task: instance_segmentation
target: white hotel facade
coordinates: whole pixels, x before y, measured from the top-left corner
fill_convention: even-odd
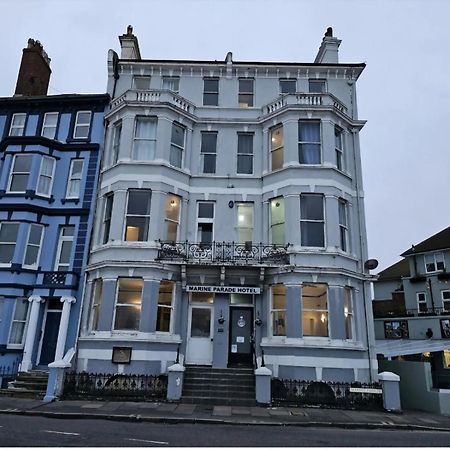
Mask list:
[[[237,364],[255,366],[265,363],[275,377],[331,381],[369,381],[376,377],[377,368],[373,345],[372,315],[369,286],[371,278],[365,266],[367,251],[359,137],[364,122],[357,117],[355,84],[365,65],[338,63],[339,42],[328,29],[314,63],[236,62],[229,52],[224,61],[142,60],[137,39],[130,28],[121,37],[121,57],[110,49],[108,60],[108,91],[112,99],[106,117],[106,139],[81,328],[77,357],[77,370],[91,372],[149,374],[165,373],[178,356],[180,363],[226,368]]]

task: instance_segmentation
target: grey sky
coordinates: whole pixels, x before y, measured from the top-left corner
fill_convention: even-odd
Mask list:
[[[370,257],[379,259],[381,269],[397,261],[402,251],[450,225],[449,175],[450,169],[450,91],[449,87],[450,61],[448,49],[448,21],[450,17],[450,0],[426,0],[420,1],[310,0],[150,0],[146,1],[86,0],[0,0],[0,41],[2,45],[2,69],[0,75],[0,97],[13,95],[22,51],[30,37],[40,40],[52,60],[51,94],[104,92],[106,88],[106,65],[107,49],[119,49],[117,35],[124,33],[128,24],[132,24],[139,40],[142,57],[149,59],[224,59],[227,52],[232,51],[234,60],[313,62],[326,28],[332,26],[336,37],[341,39],[340,62],[366,62],[367,66],[358,83],[359,116],[368,122],[361,133],[366,215]]]

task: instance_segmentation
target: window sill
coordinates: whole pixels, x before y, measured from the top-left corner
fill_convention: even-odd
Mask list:
[[[261,347],[306,348],[331,348],[364,351],[368,349],[361,342],[353,340],[337,339],[333,339],[326,337],[311,337],[311,336],[300,338],[290,338],[278,336],[268,338],[262,338]]]
[[[181,339],[180,335],[166,332],[156,332],[150,333],[135,331],[123,331],[116,330],[112,331],[88,331],[78,339],[81,341],[106,341],[108,342],[116,340],[126,342],[147,342],[170,343],[181,343]]]

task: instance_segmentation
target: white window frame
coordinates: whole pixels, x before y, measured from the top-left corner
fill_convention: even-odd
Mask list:
[[[305,141],[301,140],[299,135],[298,138],[298,163],[303,166],[317,166],[323,164],[323,143],[322,145],[323,138],[322,121],[319,119],[303,119],[303,118],[298,121],[298,133],[300,136],[300,129],[302,123],[311,123],[318,124],[319,128],[319,141]],[[300,159],[301,145],[314,145],[319,147],[319,162],[307,163],[309,162],[301,162]]]
[[[104,200],[104,206],[102,226],[101,244],[103,245],[108,243],[110,240],[111,223],[112,217],[112,213],[114,202],[114,192],[110,192],[105,195]],[[108,210],[108,204],[110,198],[111,200],[111,214],[108,218],[106,215]],[[108,233],[106,233],[106,225],[108,222]]]
[[[282,204],[283,209],[283,211],[285,207],[284,200],[284,196],[281,196],[270,199],[269,203],[270,213],[270,241],[273,245],[274,244],[273,239],[273,227],[283,224],[283,234],[284,238],[282,243],[275,243],[275,245],[284,245],[286,240],[285,231],[286,231],[285,226],[286,219],[285,218],[285,210],[283,216],[283,221],[281,222],[274,222],[272,212],[272,202],[279,202],[281,207]]]
[[[122,120],[118,120],[113,126],[113,132],[111,148],[112,146],[112,163],[113,165],[117,163],[119,159],[120,148],[120,144],[122,129]]]
[[[27,119],[27,114],[25,113],[15,113],[12,115],[11,122],[8,136],[23,136],[25,132],[25,130]],[[20,116],[24,116],[25,118],[23,125],[14,125],[15,118]],[[20,130],[20,133],[16,134],[12,134],[13,129],[14,130]]]
[[[331,339],[330,332],[330,307],[329,288],[328,284],[324,283],[311,283],[303,283],[301,289],[301,293],[300,293],[302,301],[301,302],[301,312],[302,328],[302,332],[303,338],[308,339]],[[327,309],[313,309],[304,307],[303,298],[303,287],[312,285],[322,285],[326,287],[326,303]],[[311,335],[305,335],[305,331],[303,325],[304,311],[309,311],[321,313],[321,322],[322,320],[322,316],[325,316],[325,320],[323,320],[327,322],[327,336]]]
[[[157,137],[157,128],[158,122],[157,117],[153,116],[145,116],[139,115],[135,117],[134,124],[133,142],[132,155],[132,161],[150,161],[154,160],[156,151]],[[153,123],[154,127],[154,138],[150,137],[151,138],[142,138],[136,136],[137,132],[138,122],[141,121],[145,121]],[[135,149],[136,142],[147,142],[149,146],[150,150],[149,158],[138,159],[136,154]]]
[[[59,112],[46,112],[43,119],[41,131],[41,136],[45,137],[49,139],[55,139],[56,135],[57,128],[59,116]],[[46,121],[49,116],[51,116],[52,115],[56,115],[56,121],[55,125],[46,125]],[[44,135],[45,129],[53,129],[53,133],[50,137]]]
[[[73,259],[69,256],[69,263],[60,263],[61,254],[62,250],[63,242],[72,242],[71,249],[71,255],[73,251],[73,244],[75,240],[75,236],[76,228],[74,225],[62,225],[59,230],[59,236],[58,240],[57,251],[55,260],[54,271],[62,271],[58,268],[61,266],[66,267],[68,272]],[[63,229],[68,227],[72,227],[74,231],[73,236],[63,236]],[[65,270],[61,272],[66,272]]]
[[[182,201],[182,197],[179,196],[174,194],[168,193],[166,196],[166,208],[168,203],[169,202],[175,200],[179,202],[178,213],[178,215],[177,220],[172,219],[167,217],[167,214],[165,217],[165,226],[166,224],[165,230],[166,234],[165,235],[166,240],[170,240],[168,238],[168,223],[172,223],[176,224],[177,228],[177,232],[176,234],[175,241],[177,241],[179,233],[179,228],[181,212]]]
[[[36,194],[47,198],[51,197],[52,193],[56,163],[56,159],[52,157],[45,155],[41,157],[41,159],[39,172],[36,189]],[[39,192],[39,184],[41,177],[50,178],[49,192],[47,193],[43,192]],[[51,176],[46,175],[42,173],[43,166],[45,160],[51,160],[52,164],[52,172]]]
[[[348,202],[340,197],[338,201],[338,206],[339,210],[338,212],[340,237],[339,248],[344,252],[349,253],[349,230],[348,225],[349,221],[348,214]],[[342,223],[341,218],[341,210],[343,210],[343,216],[345,220],[345,223]]]
[[[23,262],[22,266],[25,268],[32,269],[36,269],[39,265],[40,258],[42,249],[42,244],[44,236],[45,231],[45,227],[41,224],[33,223],[28,226],[27,238],[24,255],[23,258]],[[38,252],[36,260],[36,263],[31,265],[27,265],[25,262],[28,249],[28,246],[37,247],[38,247]],[[40,227],[41,231],[39,245],[33,244],[29,242],[31,231],[32,225]]]
[[[211,241],[214,242],[215,236],[214,234],[215,230],[214,222],[215,216],[215,202],[213,201],[198,201],[197,203],[196,224],[196,242],[201,243],[200,237],[199,234],[199,225],[202,224],[207,223],[211,223],[212,225],[212,236]],[[212,204],[213,206],[213,217],[211,218],[200,218],[199,215],[200,204]],[[205,245],[209,245],[206,242]]]
[[[248,241],[241,241],[239,238],[240,230],[251,230],[251,234],[252,240],[251,238],[250,242],[254,242],[254,214],[255,212],[254,207],[254,203],[252,202],[237,202],[235,203],[236,211],[236,234],[237,238],[236,242],[242,244]],[[247,207],[251,207],[251,216],[252,222],[251,227],[252,228],[248,227],[239,226],[239,208],[240,206]]]
[[[92,111],[77,111],[74,125],[73,134],[73,139],[81,140],[84,139],[88,139],[90,133],[92,118]],[[81,126],[86,127],[87,125],[87,134],[82,136],[76,136],[77,127],[83,127]],[[82,114],[89,114],[89,122],[87,122],[79,123],[79,116]]]
[[[217,166],[217,145],[218,131],[201,131],[201,146],[200,150],[201,160],[201,173],[207,175],[212,175],[216,174]],[[214,149],[207,149],[204,145],[204,136],[208,135],[215,136],[215,142]],[[211,172],[205,172],[205,160],[207,156],[214,156],[214,170]]]
[[[69,175],[67,184],[66,193],[66,199],[78,199],[80,198],[81,188],[81,183],[83,174],[84,166],[84,160],[80,158],[76,158],[71,160],[69,171]],[[68,195],[71,190],[71,183],[74,181],[79,181],[79,184],[78,195]],[[81,162],[81,168],[80,175],[78,176],[74,176],[73,173],[74,163],[76,162]]]
[[[137,277],[118,277],[116,284],[116,289],[114,305],[114,311],[112,325],[112,332],[129,333],[134,333],[139,332],[140,325],[142,318],[142,307],[144,288],[144,282],[143,278]],[[130,307],[134,307],[138,304],[118,304],[118,297],[120,286],[120,279],[125,279],[142,280],[142,285],[140,303],[139,324],[137,329],[131,329],[127,328],[127,329],[116,328],[115,325],[117,313],[117,308]]]
[[[179,145],[173,142],[171,137],[170,143],[169,158],[169,164],[173,167],[179,168],[179,169],[183,168],[184,164],[185,151],[186,143],[186,127],[177,122],[172,122],[171,134],[174,126],[178,127],[182,129],[183,129],[183,142],[182,146]],[[180,164],[179,166],[172,163],[172,147],[174,147],[181,150],[181,159]]]
[[[354,303],[353,299],[354,295],[354,291],[351,287],[347,286],[344,289],[344,311],[343,309],[344,317],[344,326],[346,334],[346,340],[352,341],[356,340],[355,332],[354,309]],[[345,322],[349,316],[350,318],[350,327],[351,337],[347,337],[347,328]],[[345,300],[345,296],[347,291],[348,295],[349,308],[346,311]]]
[[[172,281],[168,280],[162,280],[160,281],[159,290],[160,290],[162,282],[163,283],[170,283],[172,286],[171,298],[171,302],[170,306],[162,304],[159,303],[159,291],[158,292],[157,315],[159,314],[159,308],[167,309],[170,310],[170,314],[169,331],[154,330],[158,333],[165,334],[165,335],[169,334],[173,334],[174,322],[174,308],[176,289],[176,283]]]
[[[427,297],[426,292],[417,292],[416,295],[417,307],[418,313],[422,313],[425,312],[425,314],[428,310],[427,301]],[[421,309],[421,305],[425,305],[425,310],[423,310]]]
[[[336,161],[336,165],[337,169],[341,171],[345,171],[344,145],[344,130],[336,125],[335,125],[334,129],[335,137],[335,145]]]
[[[442,305],[443,311],[450,311],[450,290],[443,290],[441,291],[441,295]],[[445,306],[445,303],[448,303],[448,307]]]
[[[287,321],[286,310],[287,312],[286,286],[282,283],[277,283],[270,286],[270,335],[276,338],[285,337],[287,329]],[[274,286],[284,286],[284,309],[274,308],[274,301],[273,303],[274,297],[273,290]],[[284,312],[284,326],[285,334],[274,334],[274,330],[273,326],[274,320],[274,313]]]
[[[283,124],[279,124],[269,129],[270,137],[269,135],[270,157],[270,163],[271,171],[278,170],[282,169],[284,165],[284,142],[285,144],[284,135],[284,128]],[[273,154],[277,151],[281,151],[282,157],[282,162],[280,167],[273,168]],[[274,140],[272,136],[277,130],[281,130],[282,140],[282,145],[280,146],[275,147],[273,144]]]
[[[297,91],[297,79],[295,78],[280,78],[279,81],[279,91],[280,95],[284,95],[295,94]],[[283,82],[287,82],[291,84],[294,84],[295,86],[294,92],[287,92],[283,93],[282,91],[282,87],[281,87]]]
[[[133,77],[133,89],[137,90],[144,91],[150,90],[151,86],[151,76],[149,75],[136,75],[134,76]],[[136,85],[136,81],[139,79],[148,81],[148,87],[144,88],[138,88]]]
[[[445,261],[444,256],[442,252],[436,252],[431,254],[426,254],[424,255],[424,259],[425,269],[426,273],[431,273],[440,272],[444,270],[445,270]],[[431,263],[429,261],[427,264],[427,258],[431,259],[433,260],[434,268],[433,270],[428,270],[427,265]],[[437,265],[441,262],[443,267],[439,269]],[[440,258],[436,258],[439,254]]]
[[[238,106],[241,108],[251,108],[255,106],[255,79],[253,78],[239,78],[238,81]],[[252,90],[250,91],[241,91],[240,81],[251,81],[252,83]],[[251,96],[251,105],[245,105],[240,99],[241,95],[246,96]]]
[[[172,92],[179,93],[179,87],[180,77],[176,76],[163,76],[162,79],[162,89],[164,90],[168,90]],[[165,87],[165,82],[176,82],[177,86],[177,89],[172,89],[168,87]]]
[[[23,175],[27,174],[28,175],[27,182],[27,187],[28,187],[30,175],[31,175],[33,164],[33,154],[29,153],[16,153],[13,158],[9,174],[8,187],[7,192],[10,193],[22,193],[22,194],[26,193],[26,190],[22,191],[12,191],[11,189],[13,177],[15,175]],[[30,167],[29,172],[14,172],[14,168],[17,156],[26,156],[30,158],[31,158],[31,163]]]
[[[95,278],[92,283],[92,303],[90,324],[89,329],[92,331],[98,331],[98,327],[99,315],[102,302],[103,290],[103,278]]]
[[[326,212],[325,195],[320,193],[301,193],[300,196],[300,242],[302,247],[305,248],[323,249],[327,247],[326,218]],[[315,246],[303,244],[302,242],[301,223],[323,223],[323,246]],[[320,196],[322,199],[322,203],[323,219],[320,220],[316,219],[303,218],[301,215],[301,206],[302,198],[306,196]]]
[[[149,236],[151,216],[151,207],[153,192],[151,189],[139,189],[131,188],[133,189],[128,189],[127,194],[125,209],[125,218],[124,223],[123,242],[149,242]],[[147,192],[149,199],[149,210],[148,214],[134,214],[128,213],[128,207],[130,195],[133,192]],[[144,236],[146,233],[146,239],[140,240],[126,240],[127,234],[127,225],[129,216],[131,218],[135,217],[138,218],[147,218],[147,228],[145,231]]]
[[[20,222],[16,221],[0,221],[0,231],[4,224],[11,225],[15,224],[18,225],[16,237],[16,239],[14,243],[14,250],[13,252],[11,261],[8,263],[1,263],[0,261],[0,267],[11,267],[12,261],[14,260],[15,252],[16,252],[17,240],[20,233]],[[0,242],[0,246],[4,244],[5,245],[13,245],[13,243],[12,242],[8,242],[4,241],[6,242]]]
[[[252,175],[254,172],[254,133],[250,132],[238,132],[237,135],[238,135],[237,152],[236,173],[239,175]],[[250,153],[239,152],[239,143],[240,137],[245,137],[251,137],[252,145],[252,152]],[[248,158],[250,155],[251,161],[251,172],[245,172],[239,171],[239,162],[240,158]]]
[[[23,349],[29,321],[30,311],[31,311],[30,304],[27,299],[20,298],[16,298],[14,302],[14,309],[8,334],[8,338],[7,349]],[[18,322],[25,323],[22,336],[21,343],[10,343],[14,323]],[[25,300],[27,303],[27,307],[26,318],[23,320],[16,320],[15,317],[17,307],[17,303],[19,299],[22,301]]]

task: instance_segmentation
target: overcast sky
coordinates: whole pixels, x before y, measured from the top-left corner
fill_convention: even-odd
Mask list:
[[[223,60],[228,51],[232,51],[234,60],[313,62],[326,28],[332,25],[335,36],[341,39],[340,62],[366,62],[367,66],[357,84],[359,119],[368,120],[360,135],[362,153],[369,256],[380,260],[379,270],[397,261],[404,250],[450,225],[450,88],[450,54],[448,44],[450,0],[322,0],[94,0],[0,0],[0,36],[1,48],[0,97],[13,95],[22,51],[30,37],[40,40],[51,59],[52,72],[49,94],[106,92],[106,61],[108,48],[119,50],[118,35],[124,33],[128,24],[132,24],[139,41],[142,57],[148,59],[178,59]]]

